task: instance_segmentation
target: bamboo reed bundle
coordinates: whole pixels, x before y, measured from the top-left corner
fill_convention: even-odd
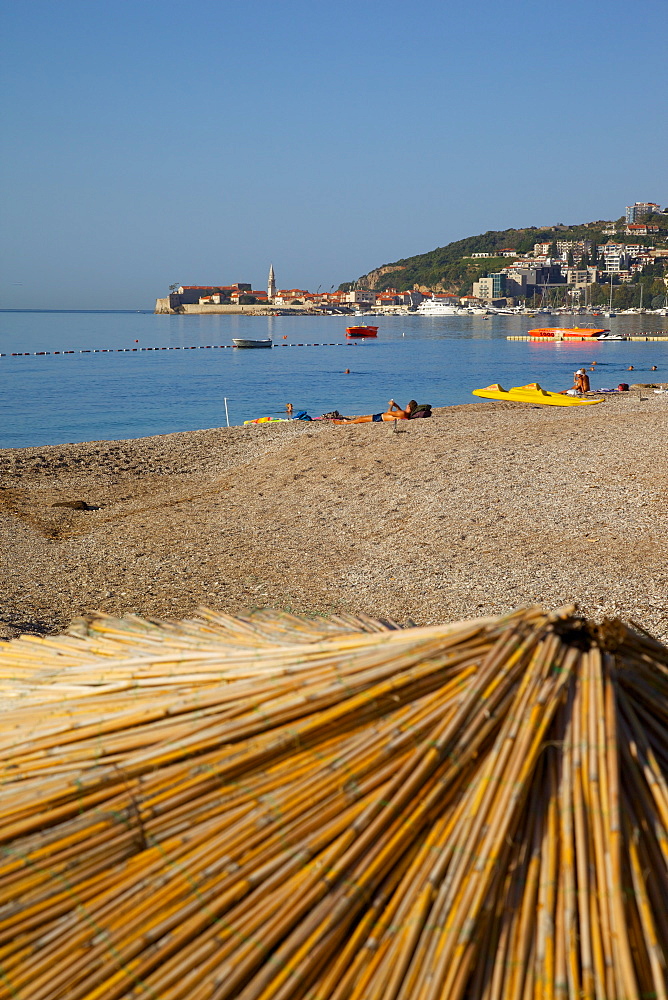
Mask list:
[[[532,607],[501,618],[409,629],[352,615],[315,621],[268,611],[235,618],[204,610],[201,621],[162,622],[92,616],[58,639],[25,638],[0,646],[2,786],[0,790],[0,996],[22,1000],[401,1000],[519,1000],[523,999],[668,997],[668,650],[635,626],[584,623],[569,607],[550,615]]]

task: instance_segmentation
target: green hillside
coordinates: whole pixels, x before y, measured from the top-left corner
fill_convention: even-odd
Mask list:
[[[471,259],[470,254],[478,252],[492,252],[511,247],[519,253],[533,252],[533,244],[567,239],[578,240],[587,239],[597,245],[613,240],[624,240],[623,225],[618,224],[618,236],[603,235],[603,230],[610,226],[611,222],[599,221],[569,226],[560,224],[550,228],[509,229],[501,231],[489,231],[483,234],[456,241],[426,253],[396,261],[361,276],[354,282],[349,282],[340,286],[343,291],[354,286],[379,290],[395,288],[401,291],[410,290],[415,286],[462,295],[470,293],[473,281],[508,264],[508,257]],[[653,244],[657,238],[634,238],[633,242]]]

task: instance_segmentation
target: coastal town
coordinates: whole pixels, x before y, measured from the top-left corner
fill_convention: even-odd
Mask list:
[[[383,285],[383,268],[359,280],[325,292],[296,288],[278,288],[274,268],[270,266],[266,290],[241,282],[228,285],[172,285],[167,297],[156,299],[156,313],[246,312],[251,313],[389,313],[415,311],[424,315],[449,315],[510,309],[518,312],[533,309],[585,310],[604,305],[628,312],[653,311],[666,315],[668,286],[668,210],[655,202],[638,202],[626,207],[624,216],[617,222],[606,223],[600,230],[607,241],[599,242],[592,238],[558,238],[558,231],[570,227],[556,226],[557,238],[535,242],[530,250],[522,251],[512,246],[491,250],[474,250],[460,258],[481,272],[465,291],[458,292],[439,290],[439,281],[431,285],[415,281],[410,289]],[[639,287],[639,296],[633,296],[633,286]]]

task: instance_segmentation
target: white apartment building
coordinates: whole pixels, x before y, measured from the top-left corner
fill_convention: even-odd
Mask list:
[[[609,273],[617,273],[628,270],[629,260],[629,256],[625,247],[609,249],[604,248],[602,254],[604,265],[603,270]]]
[[[580,257],[590,253],[592,246],[592,242],[588,240],[560,240],[555,242],[558,253],[567,257],[570,251],[574,257]]]
[[[637,223],[651,214],[660,213],[661,209],[659,204],[655,203],[640,203],[636,202],[633,206],[626,206],[626,210],[625,219],[627,224],[632,223]]]

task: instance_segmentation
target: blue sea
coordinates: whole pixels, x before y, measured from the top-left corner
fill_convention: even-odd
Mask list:
[[[0,436],[0,447],[23,447],[79,441],[124,439],[226,425],[225,398],[231,425],[263,415],[279,415],[288,402],[314,416],[333,409],[349,414],[381,411],[391,397],[403,404],[411,397],[438,406],[476,402],[470,391],[498,381],[506,388],[535,381],[552,390],[570,387],[575,369],[597,360],[597,371],[591,374],[593,388],[614,387],[621,381],[668,380],[668,344],[636,342],[538,344],[508,341],[507,335],[524,335],[531,326],[571,326],[574,317],[420,317],[413,315],[377,317],[378,339],[351,343],[345,339],[346,317],[167,316],[143,312],[0,311]],[[668,332],[668,319],[654,316],[622,316],[601,322],[618,334]],[[263,338],[271,334],[275,348],[262,351],[232,349],[232,337]],[[31,356],[10,356],[18,351]]]

